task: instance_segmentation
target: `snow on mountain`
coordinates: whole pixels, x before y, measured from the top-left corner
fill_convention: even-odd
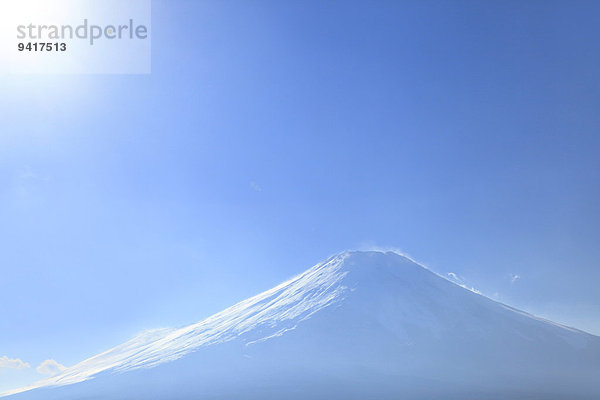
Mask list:
[[[569,399],[600,399],[600,337],[544,320],[494,301],[451,282],[407,258],[392,252],[346,252],[335,256],[274,288],[237,304],[200,322],[182,328],[147,331],[127,342],[69,368],[57,375],[15,392],[9,398],[28,400],[124,399],[129,398],[177,399],[341,398],[416,399],[442,396],[446,399],[494,398]]]

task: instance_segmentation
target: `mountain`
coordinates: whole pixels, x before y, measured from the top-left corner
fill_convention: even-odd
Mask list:
[[[241,302],[200,322],[182,328],[147,331],[127,342],[80,363],[55,376],[7,397],[11,400],[174,399],[398,399],[600,399],[600,337],[544,320],[497,302],[453,283],[405,257],[391,252],[346,252],[332,257],[279,286]]]

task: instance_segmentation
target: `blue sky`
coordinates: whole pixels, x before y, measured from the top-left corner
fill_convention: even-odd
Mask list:
[[[153,6],[152,75],[16,75],[0,77],[0,316],[0,356],[30,364],[28,368],[0,368],[0,391],[41,378],[34,368],[48,358],[68,366],[125,340],[143,329],[192,323],[271,286],[344,249],[398,248],[442,274],[451,273],[494,299],[600,335],[600,112],[600,46],[597,2],[408,2],[154,1]]]

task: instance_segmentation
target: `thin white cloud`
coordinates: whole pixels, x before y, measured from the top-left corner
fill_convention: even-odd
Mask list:
[[[474,293],[481,295],[483,295],[482,292],[473,287],[468,288],[470,287],[463,286],[467,289]]]
[[[36,369],[38,373],[46,375],[53,376],[58,374],[66,369],[66,367],[56,361],[52,359],[47,359],[40,364]]]
[[[464,280],[459,276],[455,273],[454,272],[451,272],[447,273],[447,276],[453,280],[457,282],[464,282]]]
[[[511,274],[511,284],[516,282],[521,277],[517,274]]]
[[[461,287],[477,294],[483,295],[482,292],[473,287],[467,285],[465,281],[465,279],[453,272],[446,273],[447,277],[446,279]],[[437,274],[442,277],[444,277],[440,274]]]
[[[0,358],[0,368],[20,369],[29,368],[31,368],[30,367],[29,363],[25,362],[18,358],[14,359],[8,358],[7,356],[3,356],[1,357]]]

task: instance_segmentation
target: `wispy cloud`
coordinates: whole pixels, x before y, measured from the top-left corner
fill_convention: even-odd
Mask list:
[[[46,375],[53,376],[58,374],[66,369],[66,367],[56,361],[52,359],[47,359],[40,364],[36,369],[38,373]]]
[[[451,279],[457,282],[463,283],[465,281],[462,278],[455,273],[453,272],[446,273],[448,274],[446,275]]]
[[[482,292],[471,286],[467,286],[465,279],[459,275],[453,272],[449,272],[445,275],[447,275],[447,279],[452,282],[463,288],[473,292],[477,294],[482,294]],[[439,274],[437,274],[441,276],[443,275]]]
[[[519,278],[520,280],[520,275],[516,274],[511,274],[511,284],[515,283]]]
[[[255,191],[260,192],[262,191],[262,188],[256,183],[252,181],[251,183],[250,181],[250,185]]]
[[[25,362],[24,363],[21,359],[15,358],[17,359],[12,359],[6,356],[2,356],[1,358],[0,356],[0,369],[2,368],[19,369],[30,368],[30,367],[29,363]]]

